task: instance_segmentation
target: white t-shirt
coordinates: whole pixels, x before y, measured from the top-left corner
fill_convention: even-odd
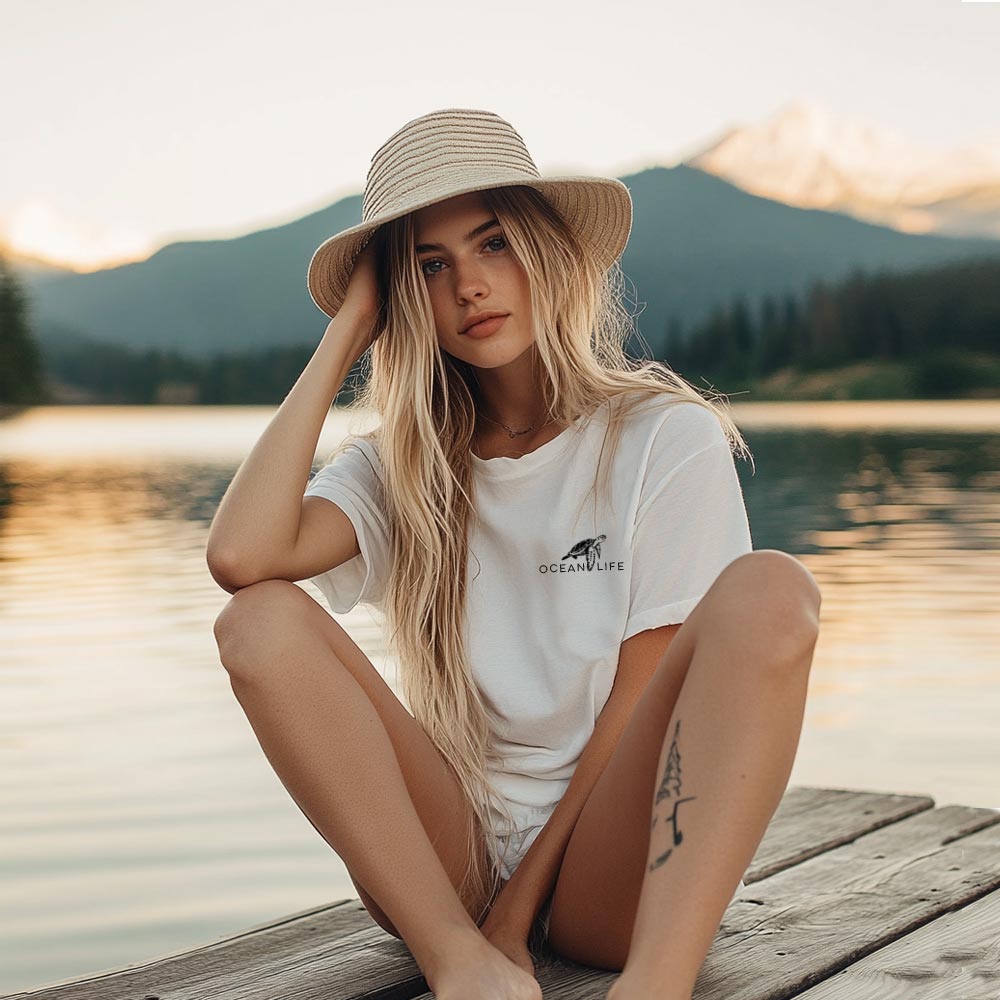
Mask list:
[[[470,523],[466,644],[477,686],[504,723],[493,742],[505,769],[491,774],[495,788],[521,816],[558,804],[611,691],[623,641],[642,630],[684,621],[719,574],[735,557],[753,550],[746,509],[729,443],[715,414],[697,403],[666,395],[645,403],[628,419],[612,464],[607,493],[592,491],[607,420],[607,405],[600,406],[588,424],[583,417],[556,437],[523,457],[473,458],[478,518]],[[384,512],[376,499],[376,482],[383,473],[373,443],[355,435],[354,444],[311,478],[305,493],[330,499],[347,513],[358,535],[360,555],[313,579],[335,613],[349,612],[360,600],[381,610],[390,549]]]

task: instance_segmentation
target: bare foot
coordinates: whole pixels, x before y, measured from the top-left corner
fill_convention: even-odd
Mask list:
[[[508,958],[481,935],[477,941],[472,941],[456,951],[432,973],[424,974],[430,988],[437,1000],[542,1000],[542,990],[536,979]]]

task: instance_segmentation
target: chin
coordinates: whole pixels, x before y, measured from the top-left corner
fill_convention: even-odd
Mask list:
[[[520,344],[512,343],[511,339],[498,337],[479,342],[470,340],[463,344],[460,339],[456,350],[450,350],[442,344],[442,349],[453,356],[475,367],[486,369],[498,368],[516,361],[534,346],[534,340],[529,340]]]

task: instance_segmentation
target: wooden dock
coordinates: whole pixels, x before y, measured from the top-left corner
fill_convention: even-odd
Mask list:
[[[731,902],[697,981],[697,1000],[1000,1000],[1000,811],[957,805],[936,806],[930,797],[795,786],[787,790],[744,878],[746,885]],[[353,898],[291,914],[199,948],[80,979],[51,984],[14,997],[59,1000],[404,1000],[432,997],[406,946],[373,922],[359,901]],[[616,974],[561,960],[543,945],[536,954],[536,973],[546,999],[603,1000]]]

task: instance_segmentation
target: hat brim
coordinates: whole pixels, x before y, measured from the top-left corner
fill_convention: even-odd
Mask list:
[[[346,296],[354,261],[377,229],[385,223],[454,196],[481,190],[518,185],[535,187],[553,205],[581,240],[590,244],[602,265],[609,269],[625,250],[631,230],[633,214],[631,196],[625,184],[614,178],[583,176],[558,176],[542,178],[523,178],[486,182],[481,181],[451,188],[446,195],[432,197],[342,231],[324,241],[313,254],[307,272],[307,287],[314,302],[328,317],[335,318]]]

